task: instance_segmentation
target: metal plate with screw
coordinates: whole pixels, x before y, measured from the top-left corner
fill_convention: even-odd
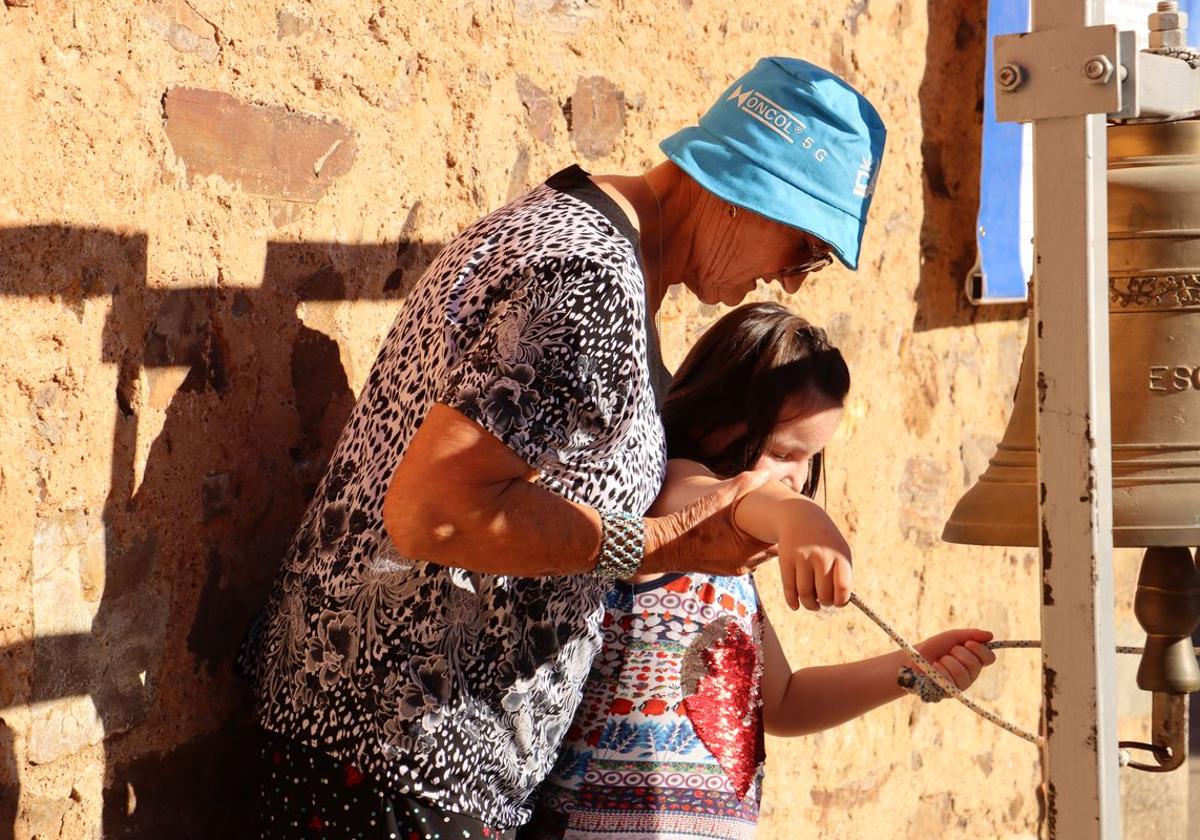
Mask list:
[[[1041,118],[1119,112],[1121,107],[1121,76],[1116,25],[1049,30],[996,37],[994,44],[997,119],[1006,122],[1027,122]]]

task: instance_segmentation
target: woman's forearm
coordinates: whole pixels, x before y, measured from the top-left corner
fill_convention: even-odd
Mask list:
[[[586,573],[594,567],[601,539],[600,515],[594,509],[571,502],[529,481],[517,479],[495,484],[460,487],[451,505],[431,494],[406,493],[403,487],[394,489],[384,504],[384,521],[397,550],[405,556],[485,574],[508,575],[526,577]]]
[[[805,668],[792,673],[782,697],[775,703],[764,708],[764,720],[767,732],[782,737],[805,735],[831,728],[858,717],[880,706],[904,696],[904,691],[897,684],[898,671],[908,661],[902,652],[896,652],[846,664]]]
[[[599,556],[603,527],[598,510],[569,500],[533,482],[535,471],[487,431],[449,407],[435,405],[416,433],[393,476],[383,503],[383,523],[398,552],[407,557],[482,573],[525,577],[582,574],[593,571]],[[745,475],[712,487],[674,512],[644,519],[644,561],[640,571],[647,574],[691,570],[733,575],[761,561],[762,547],[734,532],[727,512],[735,500],[753,492],[761,481]]]
[[[401,488],[394,490],[384,504],[384,520],[400,554],[479,573],[528,577],[582,574],[590,573],[597,563],[602,535],[601,516],[596,509],[572,502],[523,478],[493,484],[460,486],[451,498],[430,492],[416,497],[417,502]],[[689,525],[686,516],[645,518],[643,575],[682,570],[687,553],[682,547],[683,530]]]

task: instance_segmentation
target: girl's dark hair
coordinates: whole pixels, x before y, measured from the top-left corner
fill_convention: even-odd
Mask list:
[[[689,352],[673,378],[663,411],[669,457],[696,460],[724,478],[752,468],[761,456],[787,402],[805,394],[820,395],[841,404],[850,388],[850,372],[839,350],[831,344],[825,332],[777,303],[756,303],[739,307],[725,315],[708,329]],[[702,443],[711,433],[740,426],[746,430],[716,454],[702,452]],[[811,459],[809,477],[802,492],[811,498],[819,484],[822,462],[821,452]]]

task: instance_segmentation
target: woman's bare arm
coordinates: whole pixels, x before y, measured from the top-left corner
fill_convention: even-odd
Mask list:
[[[595,567],[601,539],[601,519],[596,509],[572,502],[533,483],[537,473],[492,434],[456,410],[436,403],[415,434],[395,471],[383,504],[384,524],[398,551],[405,556],[489,574],[536,576],[588,573]],[[668,515],[646,518],[644,573],[694,570],[725,574],[742,574],[767,558],[762,546],[733,527],[729,506],[762,480],[748,476],[717,488]]]

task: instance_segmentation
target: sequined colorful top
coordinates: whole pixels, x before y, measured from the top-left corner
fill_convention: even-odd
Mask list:
[[[757,818],[764,753],[761,702],[761,608],[751,576],[723,577],[695,573],[669,576],[638,585],[619,584],[609,596],[603,624],[603,648],[592,667],[577,714],[567,734],[556,766],[542,787],[533,821],[520,832],[521,839],[604,837],[608,840],[640,838],[753,838]]]

